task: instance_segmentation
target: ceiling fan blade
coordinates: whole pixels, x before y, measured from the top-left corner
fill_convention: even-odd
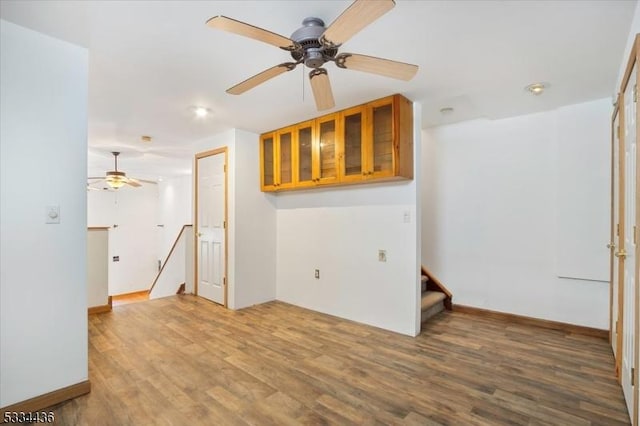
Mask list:
[[[364,55],[344,53],[336,56],[335,60],[338,67],[347,69],[351,69],[380,75],[397,79],[408,81],[414,77],[419,68],[419,66],[391,60]]]
[[[130,178],[126,178],[125,184],[129,185],[133,187],[138,187],[142,186],[140,182],[135,179]]]
[[[325,30],[321,38],[322,44],[335,45],[340,45],[344,43],[357,33],[393,8],[395,5],[395,0],[356,0]]]
[[[295,42],[288,38],[272,32],[234,19],[223,16],[216,16],[209,19],[206,23],[207,26],[247,37],[288,50],[295,50],[297,46]]]
[[[152,180],[143,179],[137,178],[130,178],[132,179],[136,181],[136,182],[143,183],[156,184],[157,186],[157,182]]]
[[[282,63],[259,73],[228,89],[226,92],[235,95],[239,95],[281,74],[285,72],[293,70],[297,65],[297,63]]]
[[[318,68],[311,71],[309,75],[313,93],[317,108],[319,111],[333,108],[335,104],[330,82],[327,71],[322,68]]]

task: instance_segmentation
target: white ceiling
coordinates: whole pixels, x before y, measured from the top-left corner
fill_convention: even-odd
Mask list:
[[[309,16],[321,17],[328,26],[351,2],[347,0],[319,1],[58,1],[1,0],[0,18],[90,48],[89,124],[89,173],[102,174],[113,165],[109,152],[116,148],[124,152],[118,164],[130,175],[148,178],[185,174],[190,168],[190,145],[195,141],[233,127],[259,133],[317,116],[306,73],[300,66],[238,97],[224,93],[227,88],[271,66],[291,60],[287,52],[256,41],[205,27],[206,19],[221,14],[288,36]],[[404,82],[327,65],[338,110],[398,92],[423,105],[423,127],[483,117],[498,118],[552,109],[563,105],[612,96],[636,1],[398,1],[395,8],[348,41],[339,51],[378,56],[419,65],[421,69],[412,81]],[[552,87],[542,96],[534,97],[522,90],[527,84],[540,81],[549,82]],[[196,119],[188,107],[201,104],[212,109],[213,115],[205,119]],[[152,145],[140,143],[140,135],[153,135]],[[454,114],[444,116],[438,111],[443,107],[454,107]]]

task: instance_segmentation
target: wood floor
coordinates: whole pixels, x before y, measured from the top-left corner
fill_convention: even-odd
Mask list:
[[[613,357],[605,340],[446,311],[431,319],[420,337],[410,338],[277,302],[273,302],[234,312],[193,296],[177,296],[116,307],[112,312],[89,317],[91,394],[55,407],[56,423],[67,425],[245,425],[401,424],[424,425],[621,425],[630,424],[620,388],[613,376]]]

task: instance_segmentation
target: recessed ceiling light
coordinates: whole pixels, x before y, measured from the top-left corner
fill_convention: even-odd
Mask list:
[[[454,112],[454,108],[450,107],[444,107],[440,109],[440,113],[444,115],[449,115],[453,113]]]
[[[543,93],[545,89],[549,87],[548,83],[539,82],[537,83],[533,83],[525,87],[525,91],[526,90],[530,93],[537,96],[542,94]]]
[[[141,141],[144,142],[150,142],[152,141],[152,137],[147,135],[142,135],[141,137]]]
[[[207,116],[211,113],[211,109],[201,106],[193,106],[192,109],[194,113],[197,117],[203,118]]]

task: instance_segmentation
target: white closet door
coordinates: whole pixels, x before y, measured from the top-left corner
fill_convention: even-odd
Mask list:
[[[612,195],[613,211],[612,218],[614,231],[611,240],[614,246],[611,252],[613,253],[617,250],[618,238],[615,232],[616,226],[620,219],[619,198],[620,169],[619,158],[619,148],[620,138],[617,130],[620,120],[617,114],[613,123],[613,150]],[[618,307],[619,301],[619,288],[620,284],[619,275],[619,263],[617,258],[613,256],[612,267],[612,303],[611,307],[612,311],[611,338],[611,343],[614,355],[617,359],[617,343],[618,339],[617,326],[619,311]]]
[[[624,146],[625,164],[624,168],[625,184],[624,228],[624,249],[626,253],[624,264],[624,288],[622,364],[621,378],[622,386],[629,412],[633,417],[633,400],[632,369],[634,360],[635,340],[635,294],[636,290],[635,275],[635,255],[636,245],[634,235],[636,212],[636,114],[633,89],[636,81],[636,69],[634,69],[624,94]]]

